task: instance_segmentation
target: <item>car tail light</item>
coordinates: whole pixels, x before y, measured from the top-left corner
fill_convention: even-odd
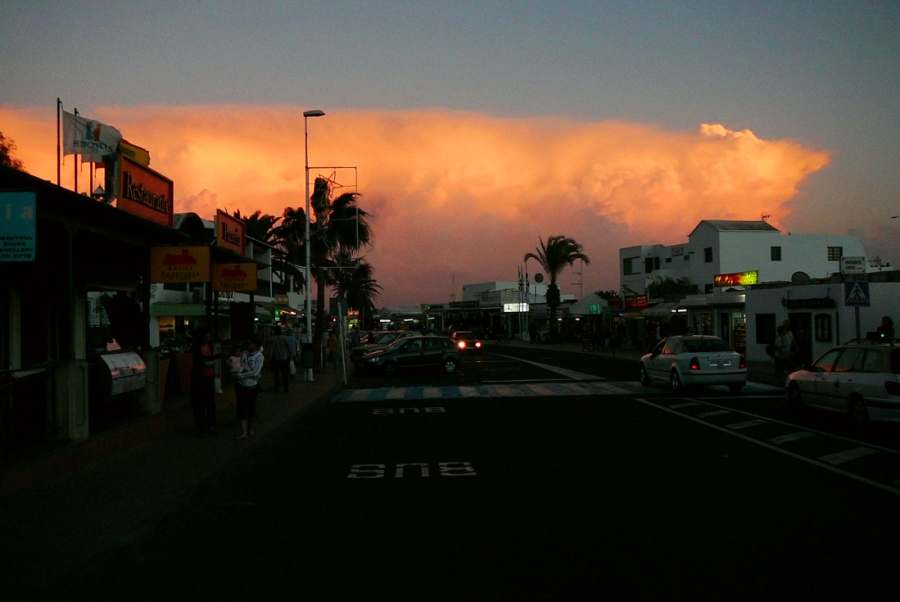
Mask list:
[[[457,344],[458,348],[461,350],[465,349],[466,345],[465,341],[459,341]]]
[[[480,348],[482,345],[483,344],[479,341],[475,343],[476,348]]]
[[[900,395],[900,382],[894,381],[886,381],[884,384],[886,390],[888,394],[895,395]]]
[[[698,358],[697,357],[693,357],[690,361],[690,369],[693,370],[699,370],[700,368],[700,363]]]
[[[742,369],[746,368],[747,366],[745,357],[741,355],[740,357],[739,355],[739,368]]]

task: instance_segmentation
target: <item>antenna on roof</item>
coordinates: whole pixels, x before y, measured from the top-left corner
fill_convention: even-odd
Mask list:
[[[769,214],[762,214],[761,217],[762,220],[765,221],[772,216]]]

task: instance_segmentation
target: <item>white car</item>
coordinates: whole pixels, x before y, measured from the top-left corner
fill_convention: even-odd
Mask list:
[[[900,422],[900,339],[884,340],[854,340],[828,350],[812,364],[789,375],[787,381],[787,402],[790,409],[796,410],[803,406],[809,406],[845,414],[851,418],[855,427],[862,428],[870,421]]]
[[[725,341],[715,336],[691,335],[687,336],[673,336],[661,340],[650,353],[643,356],[640,361],[640,381],[645,387],[655,383],[668,383],[674,391],[680,392],[684,387],[698,385],[727,385],[731,391],[737,393],[746,384],[747,372],[746,360]]]

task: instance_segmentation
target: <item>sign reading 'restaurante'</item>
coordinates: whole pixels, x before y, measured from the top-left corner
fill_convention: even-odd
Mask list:
[[[174,217],[173,197],[174,191],[173,182],[155,171],[143,166],[120,154],[119,159],[120,171],[117,192],[117,207],[123,210],[169,227],[173,227]]]
[[[191,246],[189,247],[152,247],[150,255],[150,275],[152,283],[204,283],[210,281],[210,250],[208,246]]]

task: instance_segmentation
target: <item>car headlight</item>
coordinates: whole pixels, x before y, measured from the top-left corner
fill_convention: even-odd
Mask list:
[[[381,358],[380,356],[375,356],[377,357],[369,358],[368,361],[370,363],[377,363],[379,362]]]

